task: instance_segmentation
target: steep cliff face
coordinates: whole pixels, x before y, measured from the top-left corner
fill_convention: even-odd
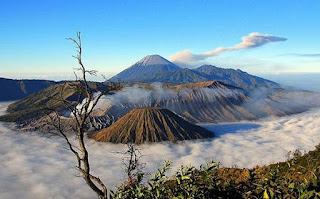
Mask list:
[[[93,137],[96,141],[110,142],[117,143],[126,143],[130,142],[140,144],[147,142],[176,141],[181,140],[203,139],[213,137],[214,133],[207,130],[201,127],[192,124],[184,120],[180,117],[167,109],[151,107],[143,108],[134,109],[118,120],[111,126],[96,133]]]
[[[196,123],[204,123],[233,122],[243,120],[253,120],[264,117],[271,116],[282,116],[302,112],[307,110],[311,107],[320,106],[319,94],[305,91],[292,91],[280,89],[258,89],[252,92],[216,81],[190,83],[170,86],[166,85],[160,88],[154,87],[155,88],[133,87],[127,89],[108,97],[108,100],[101,102],[97,111],[97,116],[103,116],[112,117],[116,120],[135,108],[144,107],[159,107],[168,109],[179,115],[189,122]]]
[[[190,122],[196,123],[203,122],[235,121],[243,119],[255,119],[258,118],[240,105],[250,100],[244,90],[215,81],[208,81],[210,82],[191,83],[179,85],[171,86],[161,89],[156,88],[149,90],[149,93],[143,93],[143,91],[147,92],[147,90],[132,89],[130,95],[134,96],[136,95],[141,97],[136,100],[130,99],[125,101],[123,97],[113,96],[110,97],[114,100],[111,102],[101,102],[98,115],[101,116],[105,115],[112,116],[116,119],[124,115],[132,109],[142,107],[160,107],[168,109],[174,112]],[[117,94],[121,96],[121,93]]]

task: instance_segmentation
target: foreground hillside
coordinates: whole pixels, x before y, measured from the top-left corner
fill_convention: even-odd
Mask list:
[[[320,198],[320,146],[318,145],[315,150],[309,152],[303,155],[297,150],[288,161],[261,167],[256,167],[252,169],[226,168],[219,168],[219,165],[213,161],[202,166],[198,169],[192,166],[182,167],[172,176],[166,178],[166,173],[170,168],[171,162],[165,162],[164,167],[158,170],[145,184],[138,181],[131,183],[126,182],[110,195],[116,198],[200,198],[261,198],[265,199],[286,198],[298,198],[303,199],[316,198]]]

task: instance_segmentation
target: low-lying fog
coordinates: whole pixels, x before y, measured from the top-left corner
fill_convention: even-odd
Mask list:
[[[285,160],[288,152],[296,149],[305,150],[312,150],[320,141],[320,109],[315,109],[308,112],[283,118],[269,118],[256,122],[249,122],[213,125],[202,125],[217,132],[217,136],[214,140],[200,141],[191,141],[177,144],[167,143],[161,143],[141,146],[141,151],[144,156],[143,162],[147,163],[145,170],[152,173],[163,164],[163,160],[173,160],[175,168],[182,164],[186,165],[190,163],[196,166],[212,159],[219,161],[224,166],[252,167],[256,165],[262,165]],[[35,132],[19,132],[10,130],[11,124],[0,123],[0,198],[12,199],[21,198],[31,199],[44,198],[94,198],[95,194],[87,187],[81,178],[74,176],[78,174],[74,168],[75,158],[70,152],[62,148],[64,144],[63,140],[56,138],[49,139]],[[124,151],[127,146],[104,143],[97,143],[88,139],[88,146],[94,174],[98,175],[110,187],[117,185],[124,180],[124,173],[121,167],[121,155],[114,153],[116,151]],[[0,114],[4,113],[8,103],[0,103]]]

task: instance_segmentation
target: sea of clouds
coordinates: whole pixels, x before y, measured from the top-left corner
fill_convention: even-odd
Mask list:
[[[213,125],[207,124],[203,126],[216,132],[217,137],[211,140],[182,142],[177,144],[167,142],[154,144],[146,144],[139,147],[144,156],[142,161],[146,163],[145,171],[152,173],[163,164],[164,159],[174,161],[173,166],[175,168],[182,164],[186,165],[191,163],[196,166],[212,159],[221,162],[222,166],[229,166],[250,167],[272,163],[285,160],[288,152],[297,149],[304,151],[312,150],[320,141],[320,109],[314,109],[304,113],[281,118],[268,118],[255,122],[245,122]],[[87,187],[81,178],[76,177],[78,173],[75,168],[75,158],[70,151],[64,149],[64,141],[58,138],[48,138],[37,132],[21,132],[13,130],[14,124],[0,123],[0,198],[12,199],[21,198],[29,199],[46,198],[94,198],[95,194]],[[98,175],[109,187],[113,187],[125,180],[124,172],[121,167],[121,161],[123,156],[114,152],[126,150],[126,146],[120,144],[98,143],[91,140],[87,140],[93,174]],[[9,103],[0,103],[0,114],[4,113]]]

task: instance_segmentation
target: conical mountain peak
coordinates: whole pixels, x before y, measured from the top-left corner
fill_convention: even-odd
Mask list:
[[[174,64],[161,56],[156,54],[153,55],[148,55],[143,58],[139,61],[138,60],[137,64],[145,65],[143,66],[154,65],[169,65]]]
[[[182,69],[178,66],[159,55],[148,55],[140,60],[130,67],[115,76],[110,79],[112,81],[117,81],[119,80],[127,82],[142,81],[145,79],[147,79],[156,75],[162,74],[164,73],[177,71]]]
[[[122,117],[109,127],[100,131],[96,133],[93,137],[96,141],[110,142],[117,143],[127,143],[131,142],[137,144],[141,144],[147,142],[175,141],[182,140],[203,139],[213,137],[214,133],[207,130],[199,126],[194,125],[188,122],[168,109],[152,107],[145,107],[143,108],[137,108],[130,111],[126,115]]]

